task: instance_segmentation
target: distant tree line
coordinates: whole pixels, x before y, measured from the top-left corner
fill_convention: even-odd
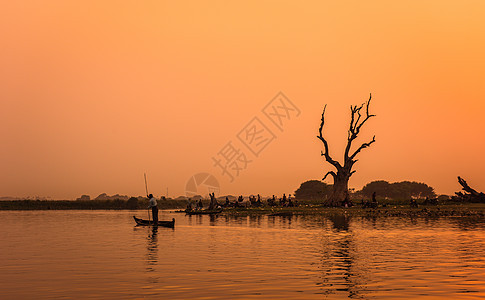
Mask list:
[[[436,196],[433,188],[424,183],[407,181],[390,183],[384,180],[374,181],[367,184],[359,191],[349,194],[353,198],[365,198],[370,199],[375,191],[378,198],[383,198],[388,199],[399,200],[417,198],[435,198]],[[296,199],[319,200],[323,200],[327,199],[332,195],[333,185],[327,184],[319,180],[310,180],[301,184],[294,194]]]
[[[116,194],[111,196],[106,194],[107,193],[103,193],[99,195],[93,199],[97,201],[116,200],[120,200],[127,201],[130,197],[123,195]],[[79,201],[90,201],[91,199],[89,195],[83,195],[75,200]],[[143,197],[139,197],[137,198],[141,198]]]
[[[123,210],[128,209],[132,210],[139,209],[147,209],[148,205],[148,200],[143,197],[131,197],[126,200],[119,199],[97,200],[79,200],[75,201],[69,200],[8,200],[0,201],[0,210],[58,210],[81,209],[88,209]],[[183,200],[166,199],[167,200],[158,201],[158,205],[159,209],[168,209],[185,208],[187,201]]]
[[[375,191],[378,197],[392,199],[398,199],[427,198],[435,198],[436,196],[433,188],[424,183],[407,181],[398,182],[390,183],[383,180],[374,181],[367,184],[362,188],[361,192],[363,196],[370,198]]]

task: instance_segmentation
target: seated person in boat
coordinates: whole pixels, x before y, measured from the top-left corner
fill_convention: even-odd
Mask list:
[[[272,198],[268,199],[267,202],[269,206],[274,206],[278,205],[276,203],[276,199],[275,195],[272,195]]]
[[[286,207],[287,206],[286,203],[287,198],[285,194],[283,194],[283,198],[280,199],[280,204],[282,207]]]
[[[288,202],[287,206],[290,207],[294,207],[294,203],[292,202],[291,193],[288,197]]]
[[[201,200],[200,198],[197,204],[197,209],[202,209],[203,207],[203,205]]]
[[[186,211],[192,211],[192,203],[190,198],[189,197],[188,203],[186,207]]]
[[[150,194],[148,195],[149,203],[148,209],[150,209],[151,207],[152,213],[152,218],[154,223],[158,223],[158,211],[157,202],[153,196],[154,195]]]
[[[250,206],[257,206],[256,200],[255,196],[251,196],[253,195],[249,196],[249,202]]]

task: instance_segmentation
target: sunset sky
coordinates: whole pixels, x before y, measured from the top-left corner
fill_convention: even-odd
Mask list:
[[[38,196],[72,200],[84,193],[96,197],[100,193],[141,195],[145,193],[143,174],[147,173],[150,192],[158,197],[168,191],[170,197],[184,195],[186,182],[195,174],[204,171],[218,178],[222,194],[272,194],[293,193],[303,181],[322,178],[331,168],[320,155],[322,145],[316,137],[323,107],[327,103],[325,132],[333,159],[341,160],[346,139],[351,105],[364,103],[372,92],[371,113],[378,115],[365,125],[357,142],[368,142],[375,134],[377,142],[361,153],[349,186],[358,189],[372,180],[400,181],[407,180],[423,182],[435,188],[437,193],[452,194],[460,189],[456,176],[464,177],[472,187],[485,192],[485,134],[485,1],[127,1],[5,1],[0,12],[0,196],[29,197]],[[230,142],[252,161],[231,181],[212,160]],[[256,117],[273,135],[270,143],[255,156],[237,136]],[[262,111],[280,91],[294,104],[293,113],[280,130]]]

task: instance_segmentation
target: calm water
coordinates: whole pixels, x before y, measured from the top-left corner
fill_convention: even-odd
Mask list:
[[[464,299],[485,297],[485,220],[472,220],[464,218],[430,219],[389,218],[376,220],[357,218],[309,216],[277,217],[227,217],[191,216],[162,212],[160,220],[176,218],[176,229],[140,227],[134,227],[133,214],[146,218],[146,211],[44,211],[22,212],[0,212],[0,299],[78,298],[115,299],[149,298],[158,299],[232,299],[265,298],[331,299],[338,298],[390,299],[419,297]]]

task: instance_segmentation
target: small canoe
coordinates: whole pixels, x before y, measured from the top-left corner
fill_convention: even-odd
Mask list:
[[[161,226],[165,227],[174,228],[175,220],[173,217],[172,221],[158,221],[158,224],[153,224],[155,223],[151,220],[147,220],[136,218],[134,215],[133,217],[137,225],[144,226]]]
[[[185,211],[187,215],[212,215],[217,214],[222,212],[223,210],[221,207],[220,209],[214,210],[187,210]]]

